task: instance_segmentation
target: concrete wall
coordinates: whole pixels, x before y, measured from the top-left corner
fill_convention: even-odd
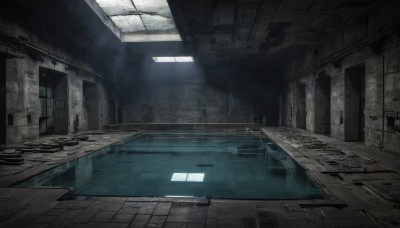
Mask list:
[[[115,111],[116,93],[113,85],[109,85],[108,81],[99,78],[95,75],[78,69],[67,63],[63,63],[44,54],[39,54],[30,52],[23,48],[16,50],[5,43],[0,43],[0,52],[8,52],[6,63],[6,103],[2,104],[6,110],[6,144],[13,144],[29,140],[37,139],[39,135],[40,102],[39,97],[39,73],[41,69],[45,69],[65,75],[62,80],[57,86],[63,87],[56,90],[64,95],[61,99],[54,101],[54,118],[56,133],[60,133],[67,134],[87,130],[87,119],[83,107],[83,80],[89,81],[95,84],[98,88],[99,98],[98,102],[97,123],[98,129],[101,129],[103,125],[115,123]],[[49,44],[43,43],[31,34],[20,27],[6,22],[0,19],[1,28],[5,34],[11,38],[21,36],[31,38],[31,42],[33,42],[42,49],[54,53],[58,53],[58,57],[68,60],[74,58],[61,50]],[[28,114],[31,118],[31,122],[28,124]],[[83,61],[80,65],[88,66]]]
[[[400,99],[399,59],[400,53],[400,40],[397,29],[400,24],[400,18],[396,10],[399,6],[399,2],[392,2],[375,9],[366,16],[369,20],[362,20],[350,24],[340,32],[332,35],[320,45],[318,49],[309,54],[301,61],[292,64],[286,78],[292,78],[287,83],[287,89],[285,103],[286,111],[281,114],[286,126],[297,127],[295,119],[296,113],[289,110],[297,110],[295,83],[306,83],[307,104],[307,130],[314,133],[327,133],[318,122],[322,117],[318,115],[324,107],[319,104],[319,99],[315,99],[319,96],[316,80],[322,75],[330,78],[331,87],[330,100],[330,136],[340,140],[346,140],[346,133],[345,129],[346,121],[350,123],[355,110],[346,112],[346,107],[357,104],[349,101],[349,97],[353,96],[346,86],[346,70],[361,64],[365,64],[365,106],[364,110],[365,118],[364,136],[366,145],[382,148],[389,151],[400,153],[400,131],[399,127]],[[388,126],[388,116],[396,116],[389,120],[389,125],[394,122],[395,127]]]
[[[262,121],[262,116],[266,116],[268,125],[276,125],[278,121],[278,97],[274,86],[257,80],[251,80],[251,73],[239,77],[233,73],[214,70],[206,70],[195,63],[173,64],[165,64],[147,63],[138,71],[140,75],[135,75],[135,71],[131,71],[124,84],[126,88],[122,88],[123,118],[123,123],[250,123]]]
[[[385,53],[384,58],[384,90],[384,108],[385,112],[384,143],[384,148],[391,151],[395,151],[400,152],[400,64],[400,47],[397,47]],[[389,117],[393,117],[395,118],[393,126],[389,123]],[[371,138],[371,133],[367,135]],[[368,131],[372,133],[372,130]],[[368,93],[365,94],[369,95]]]
[[[25,140],[34,139],[39,137],[38,118],[36,114],[39,112],[39,92],[38,69],[35,73],[35,65],[32,61],[28,61],[24,59],[18,59],[8,59],[6,68],[6,105],[7,121],[6,138],[7,144],[11,144]],[[28,113],[32,115],[32,123],[28,125],[27,118]],[[11,119],[13,120],[11,124]]]
[[[113,106],[117,101],[115,88],[105,82],[103,82],[94,76],[88,73],[80,72],[77,74],[73,72],[70,72],[69,97],[70,119],[71,123],[69,125],[69,132],[83,131],[90,130],[102,129],[104,125],[112,124],[116,122],[115,117],[115,109]],[[97,107],[96,112],[93,112],[92,116],[87,116],[87,111],[84,106],[83,99],[84,95],[84,91],[83,87],[84,81],[89,82],[93,84],[97,90],[97,100],[95,100]],[[89,128],[88,122],[90,117],[94,122],[95,120],[94,128]]]
[[[88,129],[87,122],[88,121],[83,108],[83,80],[90,81],[99,87],[99,92],[97,129],[100,129],[104,125],[115,122],[113,111],[108,104],[113,102],[114,97],[107,93],[107,89],[103,83],[97,81],[94,76],[82,73],[77,74],[76,71],[68,69],[65,65],[60,63],[53,65],[50,60],[40,61],[35,61],[28,58],[22,59],[12,58],[7,60],[6,91],[6,97],[7,103],[6,105],[7,115],[13,115],[14,122],[12,126],[7,125],[7,144],[12,144],[27,140],[35,139],[39,137],[39,114],[40,110],[39,97],[39,67],[51,69],[65,74],[65,83],[58,86],[65,86],[67,95],[65,103],[61,104],[62,101],[55,101],[55,109],[64,113],[65,118],[55,119],[55,124],[58,121],[67,121],[67,124],[62,123],[58,125],[65,125],[67,129],[56,131],[58,132],[73,133],[77,131],[83,131]],[[32,117],[32,123],[27,123],[27,116],[30,113]]]

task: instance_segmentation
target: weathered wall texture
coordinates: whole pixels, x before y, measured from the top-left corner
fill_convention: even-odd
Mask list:
[[[88,130],[87,122],[89,117],[97,120],[97,129],[100,129],[103,125],[115,122],[114,115],[115,110],[111,108],[114,98],[109,94],[103,83],[97,82],[93,76],[81,72],[78,76],[75,71],[67,70],[64,64],[59,63],[55,66],[46,64],[47,61],[39,62],[27,58],[23,59],[12,58],[7,60],[7,72],[6,76],[7,80],[6,97],[7,103],[6,105],[7,115],[12,115],[14,120],[13,126],[7,125],[7,143],[12,144],[26,140],[38,138],[39,134],[39,114],[40,110],[39,97],[39,67],[51,69],[65,74],[65,89],[67,89],[67,96],[65,100],[56,100],[54,110],[64,114],[65,118],[60,117],[59,119],[55,118],[55,133],[75,133],[73,132]],[[97,87],[99,96],[98,105],[98,112],[93,114],[97,116],[88,116],[83,107],[83,80],[93,82]],[[57,129],[57,124],[66,126],[66,129]],[[33,122],[29,123],[27,117],[30,113]]]
[[[276,93],[274,86],[259,82],[258,80],[251,79],[251,74],[239,80],[236,76],[231,75],[217,74],[206,72],[200,67],[195,64],[178,64],[172,65],[164,64],[158,65],[154,64],[146,65],[146,72],[142,72],[144,80],[136,83],[140,84],[139,88],[134,86],[135,82],[126,82],[127,85],[133,85],[123,89],[124,93],[123,98],[123,123],[243,123],[262,122],[262,116],[267,116],[267,125],[276,125],[278,121],[278,105]]]
[[[287,91],[284,96],[284,111],[282,115],[284,125],[292,127],[299,127],[296,121],[296,113],[300,108],[295,85],[299,83],[306,83],[307,130],[314,133],[328,134],[337,139],[345,141],[362,141],[365,136],[365,145],[383,148],[389,151],[400,152],[400,74],[399,70],[400,52],[400,38],[397,31],[400,24],[400,16],[396,10],[399,6],[399,2],[393,2],[376,9],[367,16],[369,20],[362,20],[349,25],[342,32],[331,36],[328,40],[324,41],[318,49],[307,55],[304,60],[292,64],[287,74]],[[362,82],[365,86],[365,91],[361,92],[362,96],[361,100],[353,99],[355,95],[351,90],[351,84],[349,87],[350,70],[363,67],[364,77]],[[327,100],[321,97],[321,92],[317,83],[322,78],[330,78],[330,114],[320,116],[326,108]],[[353,106],[358,106],[360,102],[365,102],[365,106],[359,112],[362,137],[355,139],[351,135],[355,135],[354,121],[359,121],[354,116],[356,111]],[[330,119],[330,133],[326,130],[324,120]],[[364,127],[362,121],[366,122]]]
[[[13,144],[28,140],[39,138],[39,118],[41,114],[41,109],[39,95],[39,77],[40,71],[44,70],[64,75],[62,80],[57,86],[60,87],[54,95],[57,99],[49,103],[53,105],[54,125],[53,133],[65,134],[83,131],[88,129],[87,123],[88,117],[83,105],[83,80],[88,81],[96,85],[99,99],[98,102],[98,112],[95,113],[97,121],[97,129],[101,129],[102,125],[115,123],[115,92],[112,86],[108,85],[107,81],[100,79],[95,75],[78,70],[45,55],[37,56],[33,56],[28,52],[22,48],[18,51],[11,52],[7,44],[0,43],[0,52],[8,52],[9,54],[6,60],[6,104],[0,104],[5,106],[6,110],[6,126],[0,126],[6,128],[6,140],[7,144]],[[4,29],[8,36],[22,36],[31,38],[40,46],[44,49],[54,51],[64,58],[69,59],[67,54],[50,45],[43,43],[35,39],[34,35],[30,34],[17,26],[1,21],[5,25]],[[56,95],[61,92],[63,95]],[[12,27],[12,31],[8,30]]]

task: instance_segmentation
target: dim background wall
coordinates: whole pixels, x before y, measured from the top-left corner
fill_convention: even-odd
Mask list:
[[[124,84],[128,86],[122,89],[121,104],[123,104],[123,122],[131,123],[238,123],[261,122],[264,115],[267,119],[267,125],[277,125],[278,119],[278,92],[275,80],[260,79],[260,75],[267,78],[278,73],[258,70],[240,69],[233,69],[227,66],[222,66],[218,68],[206,68],[193,63],[170,64],[162,63],[157,64],[148,59],[140,68],[139,73],[135,75],[136,71],[130,70],[131,74],[126,76]]]

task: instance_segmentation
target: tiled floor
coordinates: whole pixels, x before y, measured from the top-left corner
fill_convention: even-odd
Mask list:
[[[399,196],[400,178],[397,172],[400,170],[400,157],[366,148],[359,144],[340,142],[324,136],[312,135],[299,130],[265,129],[266,133],[318,179],[330,194],[330,199],[324,200],[296,201],[240,201],[189,199],[145,198],[81,197],[71,200],[58,200],[64,195],[68,193],[70,189],[35,189],[9,188],[9,184],[34,174],[53,165],[84,154],[90,148],[95,149],[128,136],[124,133],[94,136],[99,138],[94,142],[81,143],[80,147],[70,148],[66,151],[53,154],[26,154],[27,165],[19,167],[0,167],[0,226],[5,227],[183,227],[187,228],[192,227],[312,227],[396,227],[400,226]]]

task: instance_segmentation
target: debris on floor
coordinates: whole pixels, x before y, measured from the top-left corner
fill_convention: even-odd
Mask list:
[[[24,163],[24,159],[21,152],[14,150],[16,149],[12,149],[2,150],[0,147],[0,165],[21,165]]]
[[[354,153],[347,153],[341,150],[334,145],[330,143],[324,142],[310,135],[304,135],[296,131],[287,130],[289,131],[279,133],[280,137],[286,142],[295,147],[305,156],[315,161],[324,167],[329,172],[367,172],[365,171],[372,172],[379,170],[381,170],[374,160],[358,155]]]
[[[87,135],[74,135],[72,138],[72,140],[86,141],[89,140],[89,136]]]
[[[0,151],[0,178],[6,176],[15,175],[29,170],[33,167],[43,165],[47,167],[50,163],[55,162],[63,161],[66,159],[76,158],[78,156],[87,154],[90,151],[94,151],[104,146],[130,136],[132,134],[127,132],[95,135],[84,132],[72,135],[51,135],[43,136],[36,140],[14,145],[3,146],[1,149],[10,153],[15,151],[12,156],[8,154],[3,156],[4,151]]]

